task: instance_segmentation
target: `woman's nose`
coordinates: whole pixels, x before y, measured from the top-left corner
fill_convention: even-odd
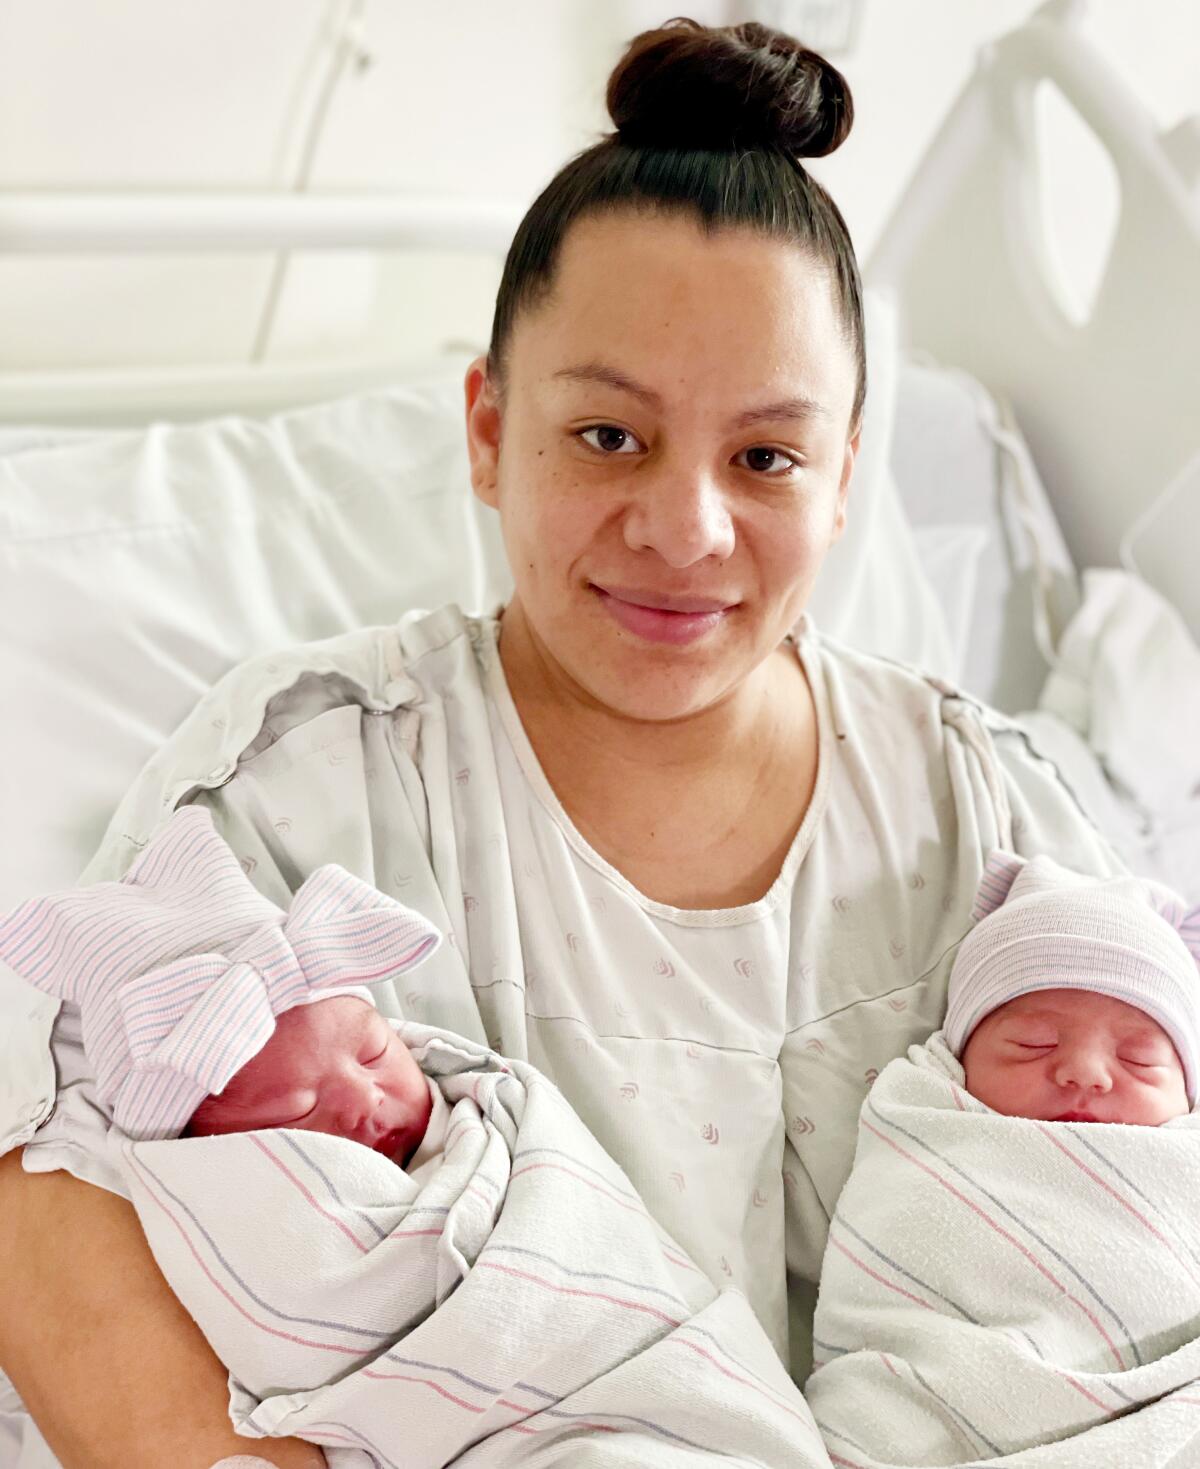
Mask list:
[[[631,550],[654,550],[669,566],[681,570],[707,558],[727,559],[734,547],[733,523],[722,487],[707,472],[665,466],[656,477],[648,476],[638,482],[624,522],[624,539]]]

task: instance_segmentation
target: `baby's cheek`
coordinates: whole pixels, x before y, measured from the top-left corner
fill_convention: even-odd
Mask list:
[[[253,1078],[256,1085],[265,1088],[281,1088],[293,1084],[301,1070],[297,1063],[296,1056],[297,1047],[289,1038],[276,1032],[250,1064],[253,1068]]]
[[[965,1084],[968,1092],[993,1110],[1006,1115],[1013,1115],[1023,1111],[1028,1090],[1028,1078],[1019,1078],[1013,1075],[1010,1069],[996,1063],[981,1049],[966,1068]]]

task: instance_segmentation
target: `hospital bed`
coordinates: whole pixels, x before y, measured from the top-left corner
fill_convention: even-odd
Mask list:
[[[1089,43],[1076,6],[1053,0],[1022,28],[987,48],[867,263],[870,402],[846,537],[831,553],[812,612],[824,630],[927,670],[1016,716],[1134,869],[1164,877],[1200,901],[1200,722],[1200,604],[1192,562],[1200,537],[1200,435],[1193,396],[1200,377],[1200,123],[1193,119],[1161,138],[1138,100]],[[474,610],[501,603],[509,582],[495,519],[469,495],[460,386],[470,345],[458,343],[424,359],[316,367],[0,374],[0,682],[6,691],[0,736],[6,839],[0,859],[0,907],[76,879],[130,780],[213,681],[244,656],[455,599]],[[501,259],[521,211],[517,206],[380,197],[0,195],[0,251],[23,253],[358,248],[471,250]],[[1073,322],[1062,307],[1039,213],[1037,89],[1049,81],[1081,113],[1113,160],[1123,204],[1113,246],[1089,320]],[[54,1461],[0,1388],[0,1469],[47,1469]],[[38,1004],[12,977],[0,974],[0,1004]]]

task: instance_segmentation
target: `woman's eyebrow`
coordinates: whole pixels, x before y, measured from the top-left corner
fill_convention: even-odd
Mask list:
[[[657,392],[639,383],[618,369],[596,362],[591,362],[560,369],[553,374],[553,378],[601,384],[628,393],[657,411],[662,409],[662,398]],[[814,400],[803,396],[794,396],[745,411],[733,419],[731,427],[744,428],[759,422],[792,419],[806,421],[816,418],[828,419],[831,415],[828,409]]]

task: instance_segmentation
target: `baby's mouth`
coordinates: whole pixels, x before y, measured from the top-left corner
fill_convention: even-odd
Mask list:
[[[1058,1122],[1096,1122],[1100,1120],[1093,1114],[1086,1111],[1068,1111],[1049,1119]]]

